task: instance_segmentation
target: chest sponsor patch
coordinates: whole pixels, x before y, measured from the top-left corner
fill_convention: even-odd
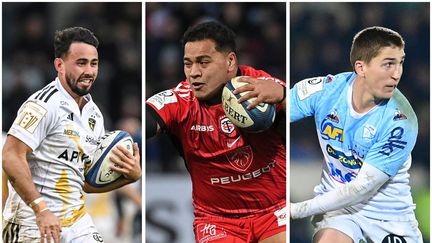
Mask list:
[[[248,169],[251,164],[253,159],[253,155],[252,148],[249,146],[245,146],[227,153],[227,158],[231,165],[237,170],[242,172]]]
[[[47,112],[47,110],[43,107],[32,101],[30,101],[25,104],[24,105],[22,111],[16,119],[14,123],[15,124],[23,128],[27,131],[32,134],[40,123],[40,122],[43,118]]]

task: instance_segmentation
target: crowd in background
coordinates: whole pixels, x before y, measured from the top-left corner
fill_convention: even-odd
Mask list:
[[[421,188],[413,188],[417,209],[417,213],[425,242],[429,242],[429,217],[429,204],[427,200],[422,204],[423,197],[428,197],[430,158],[429,144],[430,94],[430,11],[429,3],[290,3],[290,86],[303,79],[331,74],[336,74],[353,70],[350,65],[349,56],[350,49],[354,35],[363,28],[371,26],[382,26],[390,28],[400,33],[404,39],[406,44],[405,49],[406,57],[403,68],[403,74],[398,87],[408,99],[417,115],[419,126],[418,140],[412,153],[412,168],[419,168],[426,171],[426,181]],[[290,133],[296,139],[290,139],[290,163],[305,163],[309,162],[319,164],[322,160],[322,156],[316,136],[316,129],[312,118],[306,121],[291,124]],[[291,221],[291,242],[301,243],[312,242],[309,219]],[[421,190],[425,196],[419,194]]]
[[[53,64],[54,56],[54,49],[53,44],[55,31],[74,26],[79,26],[87,28],[93,32],[99,41],[99,72],[90,94],[103,113],[105,122],[105,129],[109,131],[119,129],[128,131],[139,145],[142,151],[141,141],[142,61],[142,2],[120,3],[105,3],[101,2],[87,3],[32,3],[8,2],[2,4],[2,52],[2,132],[7,132],[16,116],[19,107],[29,96],[55,79],[57,74]],[[112,201],[108,200],[104,205],[95,205],[95,209],[89,208],[89,212],[100,211],[109,204],[113,205],[114,211],[109,213],[114,219],[100,227],[101,234],[105,236],[105,242],[141,242],[142,225],[141,220],[141,181],[122,188],[112,193]],[[131,223],[127,221],[128,200],[134,202],[134,215]],[[98,195],[87,195],[86,199],[92,201],[93,197],[99,197]],[[93,218],[98,228],[98,217]],[[104,228],[108,228],[108,232],[102,232]],[[101,193],[100,198],[106,198]]]
[[[189,2],[185,3],[156,3],[150,2],[145,4],[146,8],[145,20],[146,24],[146,38],[145,43],[146,67],[145,74],[146,98],[161,91],[172,88],[185,79],[183,68],[183,48],[181,44],[182,35],[188,27],[203,21],[216,20],[230,27],[236,34],[237,47],[239,63],[267,71],[271,75],[286,81],[286,3],[281,2],[277,3],[212,3],[208,2],[204,3]],[[146,141],[146,172],[185,172],[185,165],[167,137],[163,136]]]

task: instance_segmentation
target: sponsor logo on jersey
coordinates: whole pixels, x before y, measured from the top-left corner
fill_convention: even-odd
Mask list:
[[[103,242],[103,239],[101,235],[97,232],[93,232],[92,235],[93,239],[97,242]]]
[[[98,140],[94,137],[87,135],[86,136],[85,142],[89,143],[93,145],[97,145],[99,144]]]
[[[248,169],[251,164],[253,159],[253,155],[252,148],[249,146],[245,146],[229,152],[226,155],[227,158],[230,164],[238,171],[242,171],[242,172]]]
[[[148,101],[150,103],[156,107],[156,109],[161,110],[164,106],[168,104],[175,103],[178,101],[177,98],[171,90],[165,90],[149,98]]]
[[[198,224],[197,227],[197,232],[198,242],[201,243],[205,243],[224,238],[227,236],[227,232],[222,228],[214,224],[210,224],[204,223],[206,224]]]
[[[275,211],[274,213],[275,217],[276,215],[278,226],[286,225],[287,223],[288,218],[287,215],[287,208],[285,207],[281,209]]]
[[[317,78],[312,78],[303,80],[298,83],[297,86],[297,94],[300,100],[304,100],[306,98],[323,89],[323,81],[325,77],[315,77]]]
[[[76,151],[74,150],[70,151],[67,149],[66,149],[56,158],[65,160],[65,161],[77,163],[82,162],[86,164],[91,162],[91,161],[90,157],[86,154],[82,152]]]
[[[226,134],[230,134],[234,132],[235,130],[235,126],[228,118],[224,116],[221,120],[220,118],[220,125],[222,132],[224,132]]]
[[[213,125],[192,125],[191,129],[189,130],[194,131],[206,132],[210,132],[214,131],[214,129]]]
[[[336,110],[331,112],[326,116],[326,120],[327,119],[333,122],[338,123],[339,123],[339,120],[340,122],[338,115],[337,117],[337,112]]]
[[[408,118],[407,117],[405,114],[401,113],[399,109],[396,109],[395,114],[393,118],[394,121],[404,120]]]
[[[79,132],[76,131],[71,129],[64,129],[64,134],[70,137],[80,138],[78,137],[80,137]]]
[[[402,137],[404,133],[404,129],[401,127],[396,127],[391,131],[390,136],[387,141],[387,143],[382,146],[380,151],[379,152],[379,153],[389,156],[396,148],[403,149],[406,147],[407,142],[402,140]]]
[[[275,169],[276,160],[275,162],[274,160],[264,167],[244,174],[230,175],[231,176],[214,177],[210,178],[210,183],[213,184],[229,184],[248,180],[260,177],[263,174],[271,172],[274,167]]]
[[[23,105],[22,111],[16,119],[14,123],[23,128],[30,133],[33,133],[39,124],[40,122],[47,112],[47,110],[46,109],[35,102],[31,101],[29,101]]]
[[[336,140],[342,142],[343,142],[343,129],[340,128],[335,126],[330,122],[326,121],[328,120],[323,120],[322,124],[321,125],[321,137],[325,140]]]
[[[332,146],[328,145],[326,147],[327,154],[336,159],[345,167],[351,169],[357,169],[361,168],[362,164],[362,161],[358,159],[357,160],[354,156],[350,156],[345,154],[341,151],[339,151],[333,148]]]
[[[344,172],[335,166],[332,162],[328,162],[328,167],[330,170],[330,174],[334,180],[338,181],[338,182],[343,183],[350,182],[354,177],[355,179],[356,175],[354,172]]]
[[[362,136],[365,140],[366,139],[370,140],[375,137],[376,133],[376,128],[373,126],[369,124],[366,124],[363,128],[363,132]]]

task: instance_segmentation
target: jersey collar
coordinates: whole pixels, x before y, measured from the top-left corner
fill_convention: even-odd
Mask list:
[[[55,80],[56,81],[56,85],[58,89],[67,99],[72,99],[73,101],[73,98],[65,89],[61,83],[61,82],[57,76]],[[90,94],[85,94],[87,95],[83,96],[86,100],[87,102],[91,102],[92,100],[92,98]]]

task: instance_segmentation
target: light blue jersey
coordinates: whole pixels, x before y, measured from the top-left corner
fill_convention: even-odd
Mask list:
[[[355,179],[363,163],[368,163],[391,177],[378,191],[373,197],[359,204],[346,208],[350,212],[357,212],[367,217],[382,220],[404,220],[412,217],[415,206],[410,191],[408,170],[411,165],[411,153],[416,141],[418,130],[417,118],[412,108],[407,100],[397,88],[394,92],[392,98],[381,103],[365,113],[357,113],[352,106],[352,85],[356,75],[352,72],[339,74],[335,76],[331,75],[303,80],[296,84],[290,91],[290,120],[293,122],[309,116],[314,116],[320,145],[324,156],[323,172],[320,185],[315,188],[315,193],[320,194],[334,189]]]

